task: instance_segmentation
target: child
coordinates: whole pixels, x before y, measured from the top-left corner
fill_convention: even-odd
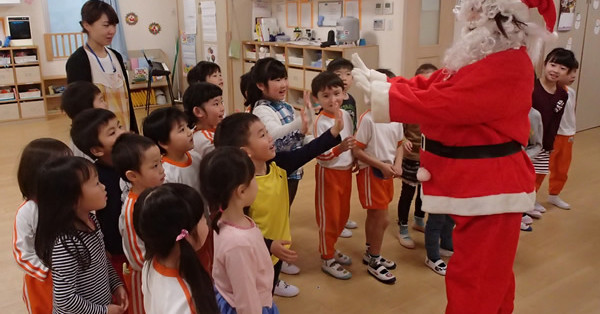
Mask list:
[[[61,97],[61,108],[72,121],[82,110],[93,108],[97,108],[108,109],[108,105],[105,100],[103,95],[98,87],[93,83],[86,81],[77,81],[67,85],[67,86]],[[88,156],[82,152],[72,143],[71,148],[75,156],[84,157]]]
[[[529,112],[528,115],[530,126],[530,130],[527,147],[525,147],[525,152],[532,161],[542,150],[543,128],[541,114],[537,110],[532,107]],[[523,213],[523,214],[520,226],[520,230],[529,232],[533,230],[531,226],[533,220],[529,214]],[[534,214],[539,214],[539,212],[535,211],[530,211]]]
[[[356,135],[356,145],[353,150],[353,154],[359,161],[359,171],[357,175],[357,185],[361,204],[367,211],[367,216],[365,224],[366,242],[366,251],[363,257],[363,263],[368,265],[368,272],[378,280],[387,284],[395,283],[396,278],[389,270],[396,268],[396,263],[380,256],[384,232],[389,222],[387,208],[393,197],[394,190],[393,183],[393,177],[401,177],[402,171],[401,167],[403,151],[402,145],[403,131],[401,123],[378,124],[373,121],[371,111],[367,110],[360,118]]]
[[[338,279],[350,279],[352,274],[341,265],[351,265],[350,257],[336,250],[335,245],[338,237],[344,228],[344,224],[348,221],[350,210],[350,198],[352,187],[352,168],[354,160],[350,151],[354,145],[352,120],[348,111],[342,110],[344,126],[340,133],[343,142],[317,157],[318,162],[315,168],[315,211],[319,233],[319,251],[321,255],[321,267],[322,271]],[[336,115],[340,110],[344,95],[344,84],[338,76],[331,72],[325,72],[318,74],[311,82],[312,94],[323,109],[315,120],[313,135],[318,137],[336,124]]]
[[[129,293],[130,313],[144,313],[143,306],[143,299],[141,287],[141,271],[143,266],[145,250],[143,242],[135,232],[132,219],[133,215],[134,205],[138,197],[145,189],[161,185],[165,178],[161,160],[161,156],[158,146],[149,138],[135,134],[123,134],[115,142],[112,153],[112,157],[115,168],[123,180],[131,184],[131,188],[123,205],[119,218],[119,230],[122,237],[122,246],[130,266],[125,270],[125,283]]]
[[[212,274],[214,280],[218,303],[221,313],[280,313],[274,303],[271,292],[273,287],[273,269],[269,253],[266,247],[262,234],[252,219],[244,214],[244,208],[249,206],[254,202],[258,189],[256,180],[254,176],[254,165],[246,153],[237,147],[221,147],[205,156],[202,161],[200,170],[202,193],[207,203],[211,218],[211,226],[214,231],[214,261]]]
[[[340,143],[339,133],[343,128],[343,121],[341,117],[341,111],[337,113],[336,123],[329,131],[297,150],[289,152],[285,151],[276,153],[273,139],[262,122],[257,116],[247,113],[236,113],[225,118],[219,125],[215,133],[215,147],[228,146],[240,147],[246,152],[254,164],[256,180],[258,184],[258,193],[256,198],[249,209],[249,214],[261,231],[271,254],[274,267],[274,294],[281,296],[291,297],[300,293],[298,288],[279,280],[279,274],[283,261],[292,262],[297,258],[297,254],[288,248],[291,243],[291,237],[289,220],[290,208],[288,195],[287,174],[299,168],[306,163],[324,152]]]
[[[136,232],[144,241],[146,252],[146,260],[142,272],[142,289],[144,296],[144,307],[147,314],[175,313],[181,314],[202,313],[219,313],[211,280],[196,255],[196,251],[200,249],[208,230],[206,224],[202,219],[204,206],[202,199],[196,190],[184,184],[170,183],[145,190],[139,197],[133,213],[133,223]]]
[[[555,48],[545,58],[543,71],[541,77],[535,81],[532,99],[532,107],[539,111],[542,117],[543,129],[543,149],[532,161],[535,169],[536,177],[536,191],[538,191],[546,175],[549,171],[549,164],[550,154],[554,147],[554,141],[564,112],[564,108],[568,98],[568,94],[559,84],[559,79],[575,67],[575,58],[572,51],[561,48]],[[528,212],[535,218],[541,218],[541,216],[546,210],[540,203],[536,202],[532,211]]]
[[[574,141],[574,137],[576,130],[575,118],[576,102],[576,93],[574,89],[570,87],[576,79],[579,65],[576,59],[572,67],[567,74],[559,79],[559,84],[563,86],[567,90],[568,98],[560,124],[554,142],[554,149],[550,155],[549,169],[550,173],[549,184],[549,191],[548,202],[562,209],[570,209],[570,205],[558,196],[562,190],[568,177],[568,172],[572,156],[572,148]]]
[[[218,86],[222,89],[224,85],[221,70],[218,64],[213,62],[205,61],[200,61],[188,72],[187,77],[187,81],[190,86],[194,84],[194,83],[203,82],[211,83]]]
[[[449,257],[453,255],[452,233],[455,224],[450,215],[429,213],[425,229],[425,246],[427,255],[425,261],[425,265],[432,269],[436,273],[442,276],[446,275],[447,266],[440,256]]]
[[[66,89],[61,96],[61,108],[72,121],[82,110],[93,108],[97,108],[108,109],[108,106],[104,98],[104,96],[96,85],[87,81],[77,81],[67,85]]]
[[[418,231],[425,232],[425,225],[424,221],[425,213],[421,210],[422,204],[420,194],[420,185],[416,175],[420,165],[421,132],[419,124],[411,124],[403,123],[403,128],[406,139],[404,143],[405,154],[403,155],[402,166],[402,183],[401,194],[398,203],[398,221],[399,231],[398,236],[400,244],[406,248],[413,249],[415,244],[408,231],[408,217],[412,200],[416,192],[415,204],[414,221],[412,228]],[[428,78],[437,69],[434,65],[427,63],[419,66],[414,75],[422,75]]]
[[[223,119],[225,112],[222,99],[222,89],[212,83],[200,82],[191,85],[187,88],[183,96],[183,104],[184,110],[188,117],[189,121],[189,125],[193,130],[194,150],[202,157],[214,149],[213,139],[215,130],[218,123]]]
[[[106,207],[97,213],[97,218],[102,229],[104,245],[109,254],[109,258],[115,269],[121,270],[122,266],[127,260],[123,252],[122,241],[118,226],[122,204],[120,176],[114,168],[111,155],[112,149],[116,140],[125,130],[113,112],[105,109],[94,108],[85,110],[76,116],[72,123],[70,134],[75,145],[84,153],[91,158],[96,160],[95,164],[100,182],[107,188],[107,198]],[[118,275],[122,276],[120,270]]]
[[[285,102],[288,88],[287,70],[281,62],[273,58],[264,58],[257,61],[252,70],[252,80],[254,84],[259,91],[258,93],[248,91],[248,101],[251,105],[251,112],[258,117],[264,124],[266,129],[275,140],[275,144],[276,152],[291,151],[298,149],[302,146],[308,131],[308,126],[303,128],[302,117],[297,115],[293,107]],[[299,181],[302,177],[303,171],[301,168],[293,172],[288,172],[288,187],[289,203],[291,207],[297,191]],[[297,266],[285,263],[281,271],[287,274],[297,274],[300,270]],[[304,111],[300,114],[304,117]]]
[[[356,132],[357,114],[356,103],[354,98],[347,92],[353,83],[353,77],[351,72],[353,69],[353,65],[349,60],[340,57],[333,60],[327,66],[327,71],[332,72],[338,76],[343,81],[344,85],[343,91],[344,95],[341,109],[345,110],[350,115],[352,122],[352,132]],[[352,236],[352,231],[348,229],[354,229],[358,227],[356,221],[348,220],[345,225],[345,227],[339,237],[347,238]]]
[[[35,251],[45,265],[51,269],[53,285],[53,313],[122,313],[128,308],[127,293],[115,270],[108,260],[102,240],[103,234],[93,211],[98,211],[106,207],[107,197],[104,185],[99,182],[97,171],[92,163],[82,157],[61,157],[45,164],[40,172],[38,184],[37,202],[39,209],[39,217],[35,241]]]
[[[158,146],[162,155],[162,159],[165,175],[165,182],[186,184],[194,188],[199,192],[199,180],[198,175],[200,160],[200,156],[195,152],[190,150],[194,149],[193,132],[188,128],[186,114],[175,107],[159,108],[152,112],[143,122],[143,134],[153,140]]]
[[[55,139],[47,138],[41,138],[32,141],[25,147],[21,156],[17,173],[18,185],[25,200],[18,209],[14,223],[13,240],[13,255],[19,267],[25,271],[23,286],[23,299],[30,314],[52,312],[52,281],[50,271],[36,254],[34,244],[38,219],[38,208],[35,201],[37,197],[37,187],[40,167],[45,163],[62,156],[70,156],[73,152],[63,143]]]

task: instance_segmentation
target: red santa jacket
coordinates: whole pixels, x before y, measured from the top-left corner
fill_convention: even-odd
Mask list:
[[[526,147],[529,133],[528,113],[531,107],[534,76],[532,64],[526,50],[522,47],[492,54],[477,62],[463,67],[449,78],[443,69],[436,72],[428,79],[418,76],[410,80],[398,77],[379,85],[373,84],[371,99],[374,116],[379,122],[391,121],[420,124],[422,132],[426,137],[438,141],[447,146],[468,146],[497,144],[516,141]],[[432,213],[445,213],[469,216],[528,211],[532,209],[535,196],[534,182],[535,176],[532,164],[524,151],[503,157],[475,159],[455,159],[443,157],[421,150],[421,166],[430,171],[431,179],[423,184],[423,210]]]

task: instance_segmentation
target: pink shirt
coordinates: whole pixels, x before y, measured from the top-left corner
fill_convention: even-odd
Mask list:
[[[232,307],[240,314],[247,313],[262,313],[262,307],[271,307],[273,302],[271,291],[272,291],[274,271],[270,256],[265,244],[262,233],[251,219],[247,217],[252,223],[252,228],[243,228],[223,222],[219,222],[220,234],[214,233],[214,260],[212,273],[216,289],[228,303]]]

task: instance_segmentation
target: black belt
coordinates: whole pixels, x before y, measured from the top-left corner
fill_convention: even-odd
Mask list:
[[[514,141],[499,144],[489,145],[465,146],[447,146],[437,141],[427,138],[423,134],[421,137],[421,149],[439,156],[448,158],[459,159],[474,159],[491,158],[504,157],[522,151],[522,146],[518,142]]]

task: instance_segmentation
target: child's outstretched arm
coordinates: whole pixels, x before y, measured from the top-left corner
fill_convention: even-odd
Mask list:
[[[323,133],[323,134],[307,144],[296,150],[287,152],[281,152],[277,153],[274,159],[278,166],[290,173],[298,169],[311,160],[337,145],[341,142],[340,132],[343,128],[343,120],[340,112],[336,118],[336,124],[329,130]]]

